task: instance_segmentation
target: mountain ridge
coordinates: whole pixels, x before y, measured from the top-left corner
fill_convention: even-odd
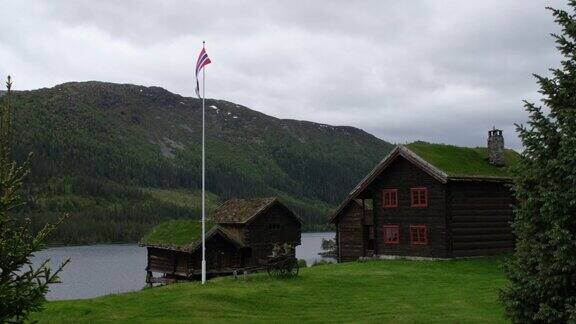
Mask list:
[[[201,100],[176,94],[162,88],[94,81],[64,83],[53,87],[34,90],[15,91],[13,97],[14,128],[16,134],[15,153],[16,159],[23,160],[30,151],[35,153],[31,182],[41,184],[39,192],[30,194],[28,198],[37,203],[21,211],[42,220],[60,211],[84,215],[110,186],[120,190],[143,190],[145,197],[150,192],[143,189],[176,191],[180,198],[182,189],[194,196],[200,184]],[[222,200],[234,197],[278,196],[303,217],[309,230],[325,228],[325,216],[371,168],[392,149],[392,145],[360,129],[349,126],[336,126],[295,119],[279,119],[226,100],[206,99],[206,125],[207,189]],[[130,210],[132,203],[118,201],[111,195],[101,203],[109,209],[74,218],[74,222],[101,217],[98,213],[107,215],[120,203],[123,211]],[[155,209],[149,201],[146,206],[164,218],[172,218],[170,208]],[[197,213],[179,210],[173,214],[188,217],[197,217]],[[142,231],[157,222],[156,218],[141,225]],[[82,211],[77,200],[83,199],[88,206]],[[119,219],[105,218],[112,223]],[[116,212],[116,217],[121,219],[121,212]]]
[[[161,92],[181,98],[201,102],[201,99],[193,97],[185,96],[172,92],[164,88],[157,86],[146,86],[127,83],[119,83],[91,80],[87,81],[70,81],[55,85],[52,87],[44,87],[36,89],[24,90],[13,90],[12,93],[24,93],[40,91],[47,91],[61,88],[95,86],[106,86],[121,87],[141,89],[149,89],[155,91]],[[206,101],[218,102],[222,102],[234,105],[251,111],[266,117],[280,121],[308,124],[312,124],[319,127],[326,127],[339,130],[349,130],[367,135],[384,142],[387,142],[357,127],[346,125],[335,125],[291,118],[281,118],[266,114],[243,105],[238,104],[231,101],[211,98],[206,98]],[[0,89],[0,93],[5,93],[6,91]]]

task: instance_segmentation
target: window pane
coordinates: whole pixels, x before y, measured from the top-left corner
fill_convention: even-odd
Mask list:
[[[425,188],[412,188],[411,191],[412,202],[412,206],[417,207],[427,207],[427,189]]]
[[[398,226],[392,225],[387,225],[389,226],[384,226],[384,242],[387,243],[398,243],[399,241],[399,230]]]
[[[398,203],[397,202],[397,190],[395,189],[383,189],[383,198],[382,203],[383,201],[383,207],[397,207]]]
[[[414,244],[427,245],[427,231],[426,226],[418,225],[413,225],[410,227],[411,239],[411,243]]]

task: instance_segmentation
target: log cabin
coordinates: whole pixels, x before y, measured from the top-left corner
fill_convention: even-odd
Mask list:
[[[277,199],[273,198],[239,199],[228,200],[214,211],[208,218],[206,225],[206,267],[208,277],[227,275],[257,266],[260,261],[270,256],[274,245],[290,244],[294,248],[301,243],[301,231],[302,219],[295,214]],[[201,223],[197,220],[172,220],[160,224],[139,243],[147,248],[147,284],[164,283],[177,280],[189,280],[198,279],[201,274]],[[159,273],[163,276],[155,278],[153,273]]]
[[[489,255],[507,252],[514,248],[510,224],[513,213],[512,207],[514,200],[510,188],[511,180],[509,167],[518,161],[519,155],[514,151],[505,149],[502,131],[494,129],[488,132],[488,147],[471,148],[421,142],[398,146],[388,155],[357,185],[340,205],[330,220],[336,226],[337,256],[339,262],[352,261],[364,258],[381,258],[398,257],[442,259],[447,258]]]

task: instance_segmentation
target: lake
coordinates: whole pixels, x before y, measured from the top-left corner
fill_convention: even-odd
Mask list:
[[[63,283],[52,285],[47,297],[50,300],[83,299],[116,293],[140,290],[145,286],[146,249],[135,244],[103,244],[99,245],[58,247],[47,249],[37,253],[32,260],[36,266],[46,259],[50,259],[51,268],[56,268],[60,263],[69,258],[71,259],[71,263],[67,265],[60,276]],[[321,251],[322,239],[334,239],[335,233],[323,232],[321,233],[302,233],[302,244],[296,248],[296,255],[298,259],[304,259],[310,266],[313,262],[324,259],[317,254]]]

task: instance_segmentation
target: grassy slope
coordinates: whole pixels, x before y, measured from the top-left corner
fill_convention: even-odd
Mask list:
[[[487,176],[504,177],[509,176],[508,168],[496,167],[488,163],[488,152],[486,148],[471,148],[440,144],[433,144],[421,142],[415,142],[406,146],[411,150],[427,161],[445,172],[450,176]],[[519,155],[515,152],[511,150],[505,150],[505,159],[508,165],[513,165],[518,161]]]
[[[41,187],[65,179],[87,178],[122,187],[157,188],[168,191],[195,190],[200,187],[201,102],[197,99],[183,97],[159,88],[96,82],[65,83],[49,89],[15,92],[14,98],[15,156],[19,161],[25,159],[29,152],[34,152],[32,176],[28,180]],[[356,128],[329,126],[302,121],[278,119],[230,102],[209,99],[206,103],[207,164],[206,177],[207,190],[219,197],[220,201],[236,197],[278,196],[305,220],[305,230],[326,229],[326,216],[357,182],[391,149],[392,145]],[[99,218],[112,218],[111,213],[103,213],[100,202],[109,205],[116,204],[114,198],[103,198],[96,189],[89,196],[71,186],[74,190],[59,192],[47,191],[41,197],[46,203],[33,210],[33,219],[39,223],[51,218],[52,213],[72,213],[69,222],[78,224],[77,220],[105,223]],[[117,226],[102,226],[99,230],[100,241],[105,242],[116,239]],[[114,222],[120,223],[126,220],[119,211]],[[73,208],[75,204],[85,204],[81,214]],[[157,215],[156,219],[164,219],[166,215]],[[79,239],[73,243],[85,243]]]
[[[194,209],[199,209],[201,205],[201,191],[198,190],[194,191],[179,189],[174,189],[170,190],[166,189],[150,188],[143,188],[144,192],[150,194],[153,198],[163,202],[172,204],[180,207]],[[209,192],[206,192],[206,204],[207,212],[211,212],[213,210],[220,204],[217,196]]]
[[[39,191],[31,204],[32,210],[23,215],[33,218],[33,228],[37,231],[45,224],[41,221],[54,221],[66,212],[70,213],[70,217],[57,228],[55,234],[50,237],[49,243],[54,245],[67,244],[92,244],[102,242],[135,242],[141,239],[143,234],[149,232],[159,221],[177,218],[198,219],[201,211],[200,191],[194,190],[145,188],[105,183],[99,190],[109,190],[105,192],[73,192],[74,189],[66,189],[67,184],[50,184],[46,187],[59,187],[47,193]],[[219,205],[218,197],[207,192],[206,208],[209,213]],[[42,218],[36,216],[40,210],[45,216],[49,210],[49,215]]]
[[[330,321],[356,322],[427,323],[433,322],[486,323],[505,322],[502,307],[498,304],[497,292],[506,283],[500,268],[500,258],[480,258],[464,260],[429,262],[403,261],[387,261],[330,265],[303,269],[299,278],[292,280],[272,280],[266,274],[251,275],[245,280],[235,280],[231,278],[220,278],[209,281],[205,288],[196,283],[186,283],[87,300],[50,302],[42,313],[35,314],[34,319],[44,322],[187,322],[326,322]]]

